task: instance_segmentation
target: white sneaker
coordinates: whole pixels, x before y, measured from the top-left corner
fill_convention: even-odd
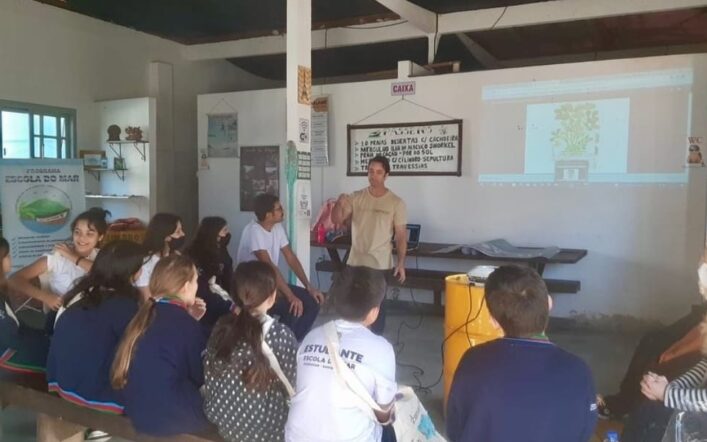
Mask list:
[[[110,441],[111,437],[108,433],[98,430],[88,429],[85,434],[84,439],[85,441],[96,442],[105,442]]]

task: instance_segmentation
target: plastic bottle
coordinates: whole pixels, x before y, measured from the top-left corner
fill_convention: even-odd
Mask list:
[[[619,442],[619,435],[617,431],[607,431],[603,440],[603,442]]]
[[[320,223],[317,227],[316,235],[317,241],[317,243],[325,243],[326,241],[326,230],[324,226]]]

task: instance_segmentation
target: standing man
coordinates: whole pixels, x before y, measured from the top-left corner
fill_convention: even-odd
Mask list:
[[[347,264],[351,266],[364,266],[383,271],[389,278],[391,269],[393,274],[402,284],[405,280],[405,261],[407,249],[407,236],[406,225],[407,221],[406,208],[404,201],[385,186],[385,182],[390,172],[389,160],[385,156],[377,155],[368,162],[368,176],[369,186],[350,195],[346,194],[340,195],[332,211],[332,222],[342,224],[351,218],[352,234],[352,245]],[[382,304],[377,321],[371,325],[371,330],[378,334],[382,334],[385,324],[385,311]],[[397,264],[393,265],[391,237],[394,232],[397,260]]]
[[[278,292],[278,296],[274,305],[267,313],[271,315],[278,315],[280,322],[291,328],[297,340],[301,341],[308,332],[316,318],[319,311],[319,306],[324,300],[322,293],[310,283],[299,260],[290,247],[285,231],[281,224],[284,218],[284,211],[278,197],[263,193],[256,196],[254,203],[256,218],[243,229],[237,255],[237,263],[258,260],[272,266],[275,271]],[[282,253],[289,267],[303,284],[305,288],[287,284],[279,270],[278,265],[280,253]]]

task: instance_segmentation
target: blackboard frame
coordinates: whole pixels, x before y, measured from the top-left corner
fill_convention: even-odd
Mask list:
[[[394,128],[421,126],[449,125],[458,124],[457,166],[455,171],[436,172],[422,171],[407,171],[403,172],[391,170],[390,176],[461,176],[463,141],[463,120],[459,119],[453,119],[451,120],[444,120],[404,123],[373,124],[363,125],[347,125],[347,176],[367,176],[367,172],[352,172],[352,131],[365,129]]]

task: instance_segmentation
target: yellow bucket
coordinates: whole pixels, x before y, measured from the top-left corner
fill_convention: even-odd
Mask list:
[[[484,298],[484,288],[468,284],[470,279],[464,274],[447,276],[446,280],[445,301],[445,314],[444,375],[444,399],[445,407],[454,374],[463,355],[469,348],[503,336],[501,330],[493,326]]]

